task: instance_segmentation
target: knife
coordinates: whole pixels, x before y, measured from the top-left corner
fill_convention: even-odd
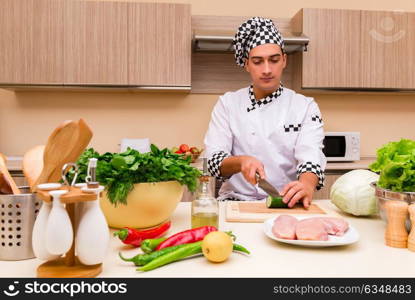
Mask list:
[[[256,173],[256,177],[259,187],[263,189],[267,194],[273,197],[282,197],[276,188],[269,183],[269,182],[264,179],[261,179],[258,173]]]

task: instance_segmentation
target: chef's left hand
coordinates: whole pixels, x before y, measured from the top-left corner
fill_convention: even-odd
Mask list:
[[[316,184],[317,184],[318,180],[316,175],[312,173],[302,173],[298,181],[291,182],[284,186],[281,194],[283,195],[283,202],[288,203],[288,207],[293,207],[298,201],[302,201],[305,208],[307,208],[310,206],[313,196]]]

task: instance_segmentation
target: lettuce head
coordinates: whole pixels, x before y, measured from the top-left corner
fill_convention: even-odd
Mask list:
[[[377,160],[369,166],[370,170],[380,174],[380,177],[377,186],[397,192],[415,192],[415,141],[407,139],[401,139],[400,141],[388,143],[377,150]]]

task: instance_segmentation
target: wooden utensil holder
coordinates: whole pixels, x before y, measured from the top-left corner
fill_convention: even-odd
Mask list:
[[[408,241],[408,234],[406,230],[405,224],[408,212],[408,204],[403,201],[387,201],[385,204],[385,208],[387,216],[388,221],[387,226],[385,233],[385,242],[387,246],[399,248],[406,248]]]
[[[64,256],[52,261],[48,261],[40,265],[37,269],[37,277],[42,278],[88,278],[95,277],[102,272],[102,264],[92,265],[85,265],[79,262],[79,261],[75,255],[75,238],[76,234],[75,229],[75,207],[77,203],[97,200],[97,195],[94,193],[88,193],[84,192],[79,188],[71,186],[64,186],[59,189],[69,190],[67,191],[69,192],[61,196],[60,201],[65,204],[65,207],[71,221],[74,234],[73,242],[70,250]],[[52,198],[48,191],[37,190],[37,197],[45,202],[52,202]]]
[[[411,224],[411,229],[410,233],[408,237],[408,243],[407,245],[409,250],[414,251],[415,253],[415,204],[411,204],[410,206],[409,204],[408,211],[410,216]]]

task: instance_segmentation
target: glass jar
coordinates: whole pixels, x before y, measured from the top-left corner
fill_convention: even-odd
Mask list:
[[[218,202],[214,196],[214,178],[209,176],[205,167],[205,161],[204,164],[204,170],[203,174],[199,179],[198,192],[197,190],[196,196],[191,205],[191,224],[192,228],[204,226],[214,226],[218,229],[219,221],[219,207]]]

